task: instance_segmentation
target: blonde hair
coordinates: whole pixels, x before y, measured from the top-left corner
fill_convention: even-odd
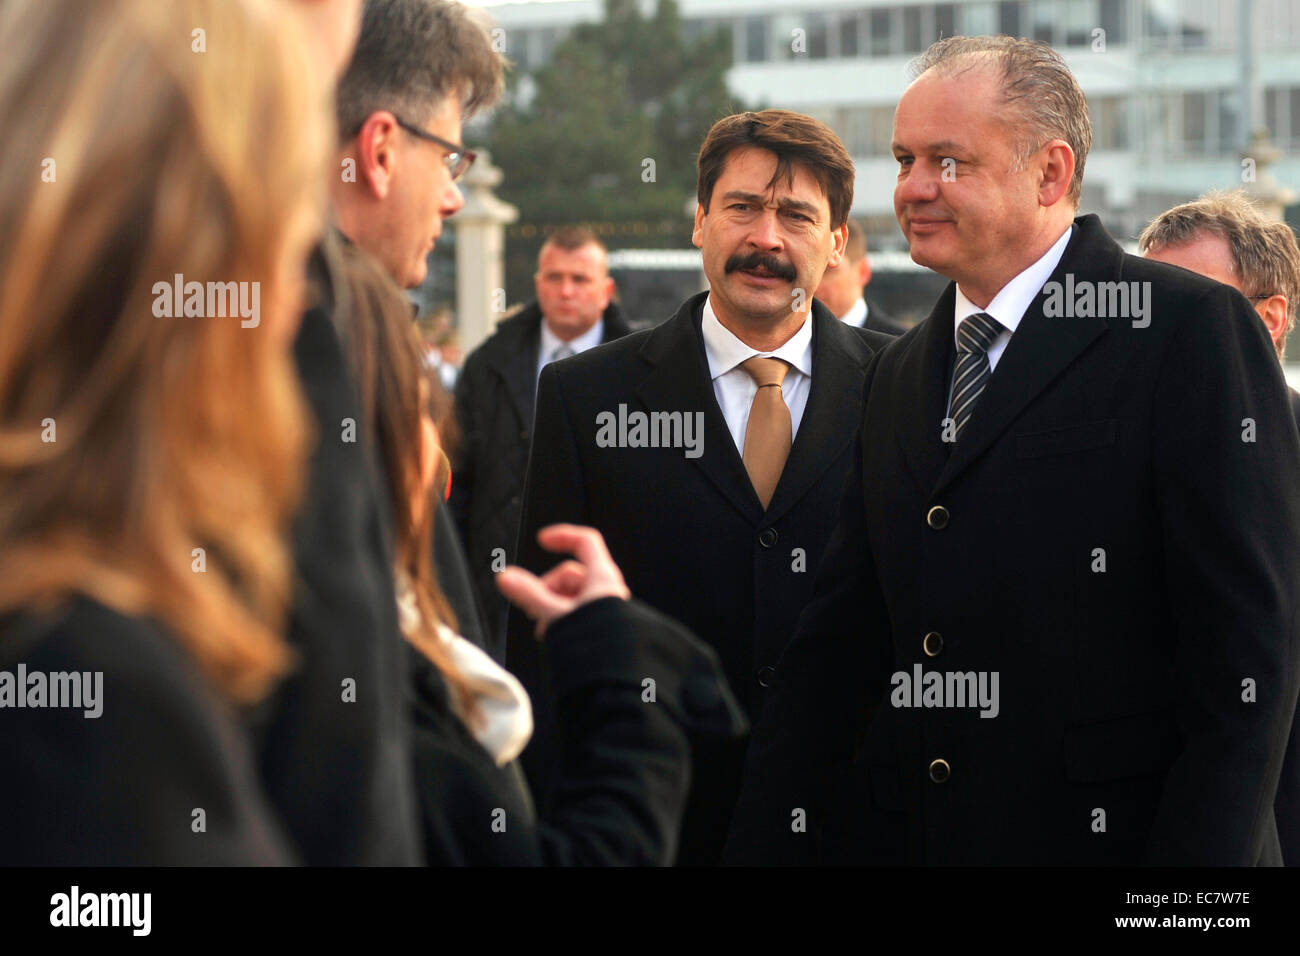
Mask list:
[[[287,343],[295,316],[293,230],[320,220],[331,131],[325,89],[289,15],[273,0],[8,0],[0,9],[0,112],[8,121],[6,146],[0,157],[0,613],[47,608],[79,593],[127,615],[151,615],[173,634],[215,686],[239,703],[257,699],[291,663],[282,632],[293,570],[285,534],[299,495],[309,425]],[[265,319],[247,329],[237,317],[156,318],[154,286],[179,274],[187,282],[258,283]]]

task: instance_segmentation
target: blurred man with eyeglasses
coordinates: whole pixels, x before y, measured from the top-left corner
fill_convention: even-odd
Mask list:
[[[426,259],[442,232],[443,221],[461,209],[465,201],[456,183],[469,168],[475,155],[461,143],[462,122],[493,100],[495,87],[489,79],[499,73],[498,56],[485,41],[463,42],[459,32],[482,29],[458,4],[428,0],[367,0],[356,54],[338,87],[337,110],[342,143],[331,191],[339,229],[348,239],[374,256],[402,288],[417,288],[426,276]]]

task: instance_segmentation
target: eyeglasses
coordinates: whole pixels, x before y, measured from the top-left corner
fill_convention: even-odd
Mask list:
[[[469,169],[476,158],[476,153],[462,145],[456,144],[437,136],[403,120],[395,115],[394,118],[399,126],[413,135],[439,146],[448,151],[444,161],[453,181],[459,181]]]
[[[1273,293],[1271,294],[1259,295],[1255,295],[1247,296],[1248,299],[1253,300],[1261,300],[1268,299],[1277,294]]]

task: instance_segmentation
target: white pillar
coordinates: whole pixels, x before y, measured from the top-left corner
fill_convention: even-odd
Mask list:
[[[497,198],[493,191],[503,178],[502,171],[491,164],[489,153],[483,149],[461,183],[465,201],[463,208],[447,222],[456,230],[456,287],[457,299],[456,322],[460,347],[467,354],[490,335],[506,309],[504,271],[504,226],[518,219],[517,208]]]

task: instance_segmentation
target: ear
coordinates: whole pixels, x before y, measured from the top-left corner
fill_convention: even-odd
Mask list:
[[[1288,299],[1283,295],[1278,294],[1257,302],[1257,311],[1264,323],[1275,346],[1280,349],[1287,320],[1288,306]]]
[[[837,267],[841,264],[847,241],[848,231],[847,221],[839,227],[831,232],[832,242],[832,249],[827,264],[828,269]]]
[[[1075,168],[1075,159],[1072,148],[1063,140],[1055,139],[1045,144],[1031,162],[1037,169],[1039,174],[1038,197],[1041,206],[1050,207],[1067,196]]]
[[[603,289],[604,307],[607,307],[614,294],[615,288],[615,280],[611,277],[607,276],[603,284]]]
[[[871,269],[868,256],[864,255],[857,267],[857,271],[856,282],[859,288],[864,288],[869,284],[871,277]]]
[[[368,116],[354,140],[355,152],[358,169],[358,182],[371,193],[375,199],[384,200],[392,191],[396,161],[396,142],[402,131],[393,114],[388,111],[378,111]]]
[[[702,249],[702,227],[704,218],[706,214],[704,206],[697,204],[695,212],[695,217],[692,238],[693,245]]]

